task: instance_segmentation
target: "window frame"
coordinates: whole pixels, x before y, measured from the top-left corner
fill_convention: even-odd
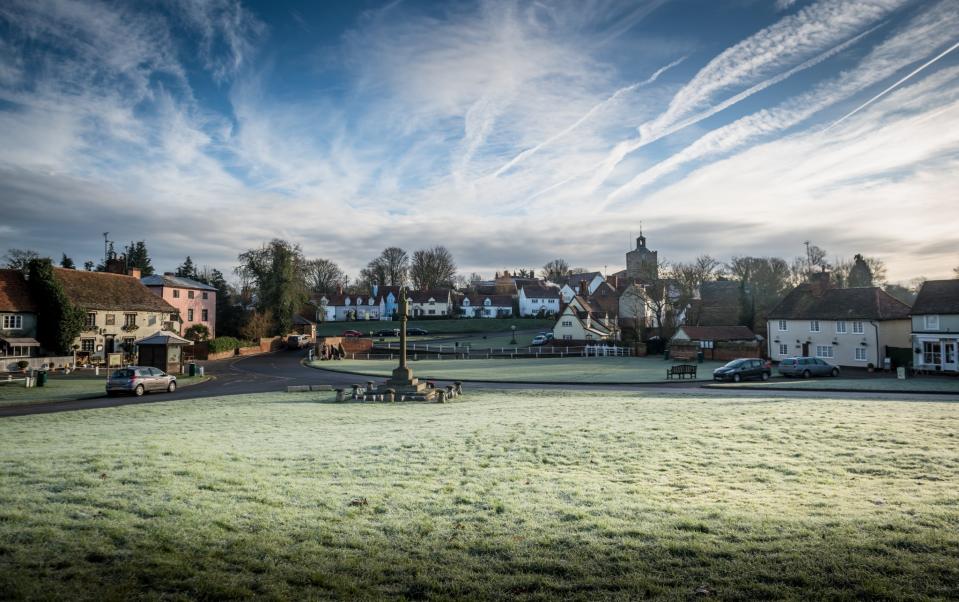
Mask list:
[[[818,359],[834,359],[834,353],[832,345],[816,345],[816,353],[815,357]]]
[[[939,314],[931,314],[929,315],[924,315],[923,318],[924,330],[940,330],[940,325],[941,323]]]
[[[137,313],[124,313],[124,327],[137,327]]]
[[[181,290],[173,288],[175,289],[172,289],[172,297],[176,299],[180,298],[180,291]]]
[[[80,339],[80,351],[90,353],[94,353],[96,349],[96,338],[85,337]],[[89,349],[87,349],[87,343],[89,343]]]
[[[815,333],[821,333],[821,325],[820,320],[809,320],[809,331]]]
[[[193,322],[194,320],[194,309],[192,308],[188,308],[187,313],[187,321],[189,322]]]
[[[780,343],[779,346],[779,350],[778,354],[784,357],[789,355],[789,345],[785,343]]]
[[[2,324],[3,330],[23,330],[23,316],[20,314],[3,314]]]
[[[778,321],[778,331],[781,332],[788,332],[788,324],[787,320],[781,319],[779,320]]]
[[[195,299],[195,291],[191,290],[188,290],[187,293],[187,298],[191,300],[194,299]]]
[[[835,331],[837,335],[843,334],[841,335],[847,334],[848,330],[847,328],[847,324],[845,320],[838,320],[835,324]]]
[[[855,361],[860,361],[864,362],[868,360],[867,353],[867,349],[863,347],[859,346],[855,348],[854,357]]]
[[[864,334],[864,322],[861,320],[853,320],[852,323],[852,334]]]
[[[201,321],[204,322],[208,322],[209,320],[208,309],[204,308],[202,309],[201,310]]]

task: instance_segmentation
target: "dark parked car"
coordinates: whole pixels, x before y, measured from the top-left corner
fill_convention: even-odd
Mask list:
[[[106,392],[109,397],[121,393],[131,393],[137,396],[141,396],[147,392],[163,391],[172,392],[177,388],[176,377],[153,367],[133,366],[116,370],[111,374],[106,383]]]
[[[421,328],[417,328],[407,328],[407,334],[413,336],[424,336],[429,334],[427,330]]]
[[[794,357],[782,359],[778,367],[778,371],[785,376],[801,376],[804,378],[809,378],[813,376],[824,376],[829,375],[834,377],[838,377],[840,373],[839,368],[828,363],[821,359],[813,357]]]
[[[714,380],[739,382],[743,380],[752,379],[768,380],[771,375],[771,369],[767,363],[763,359],[743,358],[731,361],[713,372]]]
[[[374,335],[378,337],[391,337],[398,336],[399,333],[399,329],[384,329],[375,332]]]
[[[363,334],[356,330],[345,330],[341,335],[342,337],[353,338],[358,338],[363,336]]]

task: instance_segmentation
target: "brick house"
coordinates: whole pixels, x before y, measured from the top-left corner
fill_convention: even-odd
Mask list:
[[[211,339],[216,337],[216,288],[201,282],[188,278],[176,276],[173,272],[167,272],[162,275],[143,276],[140,280],[150,291],[171,305],[179,312],[181,327],[183,332],[196,324],[205,325],[209,330]]]
[[[9,371],[15,369],[17,361],[38,355],[40,346],[37,340],[37,308],[30,293],[26,279],[20,271],[12,269],[0,269],[0,371]]]

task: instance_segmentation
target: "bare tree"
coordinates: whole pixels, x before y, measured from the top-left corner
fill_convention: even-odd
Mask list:
[[[791,267],[793,283],[798,285],[808,280],[811,274],[822,271],[829,270],[831,266],[826,260],[827,252],[819,246],[811,244],[806,240],[806,252],[804,256],[800,256],[795,258]]]
[[[553,282],[557,282],[564,277],[569,274],[570,268],[568,263],[563,258],[558,258],[547,262],[541,269],[542,279]]]
[[[451,254],[444,246],[437,246],[432,248],[414,251],[409,274],[414,286],[420,290],[443,287],[452,287],[456,273],[456,266]]]
[[[749,291],[750,307],[744,307],[741,322],[752,327],[755,332],[765,329],[765,317],[785,295],[792,285],[791,279],[792,273],[786,261],[776,257],[742,257],[734,256],[726,266],[729,276],[740,282],[744,289]]]
[[[958,266],[953,270],[956,278],[959,278],[959,266]]]
[[[721,272],[722,264],[717,260],[709,255],[701,255],[692,262],[675,264],[672,272],[680,288],[681,294],[689,299],[693,298],[696,292],[704,282],[713,281]]]
[[[6,268],[18,270],[25,273],[27,271],[30,261],[40,258],[39,254],[32,250],[26,249],[10,248],[4,258],[6,262]]]
[[[311,291],[316,292],[328,292],[334,290],[336,286],[345,284],[345,275],[335,262],[327,259],[318,258],[316,259],[308,260],[305,265],[307,283]]]
[[[399,287],[404,286],[407,282],[410,263],[408,254],[402,249],[398,247],[389,247],[384,249],[376,261],[382,266],[384,279],[380,284]]]

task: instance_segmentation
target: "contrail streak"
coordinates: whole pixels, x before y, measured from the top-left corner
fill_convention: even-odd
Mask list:
[[[491,176],[496,178],[523,160],[550,144],[570,133],[607,105],[611,103],[623,95],[640,87],[654,83],[663,72],[681,63],[686,57],[684,56],[657,70],[647,79],[616,90],[612,95],[594,106],[575,122],[560,132],[533,147],[523,151],[500,168]]]
[[[839,119],[823,130],[825,132],[833,128],[875,102],[911,78],[947,55],[957,48],[959,48],[959,41],[939,54],[897,81],[852,111]]]

